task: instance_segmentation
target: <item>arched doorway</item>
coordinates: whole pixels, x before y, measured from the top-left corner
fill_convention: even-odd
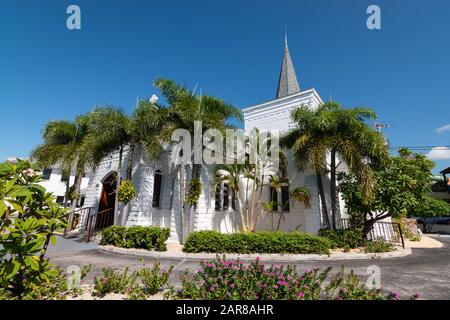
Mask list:
[[[117,183],[116,178],[116,172],[113,171],[106,175],[102,182],[102,191],[101,193],[97,216],[95,223],[95,229],[102,229],[106,227],[110,226],[114,224],[114,217],[115,195]]]

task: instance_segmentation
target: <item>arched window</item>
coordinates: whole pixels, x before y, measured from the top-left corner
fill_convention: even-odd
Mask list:
[[[162,172],[159,170],[158,169],[155,173],[154,177],[153,194],[152,203],[152,207],[160,207],[160,203],[162,186]]]

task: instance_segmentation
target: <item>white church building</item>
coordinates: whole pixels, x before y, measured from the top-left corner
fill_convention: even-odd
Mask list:
[[[107,224],[119,224],[126,219],[125,225],[159,226],[171,229],[171,241],[180,241],[180,196],[178,167],[171,161],[171,150],[167,150],[156,160],[149,160],[144,156],[139,145],[134,152],[133,171],[132,179],[138,192],[136,197],[131,202],[127,218],[123,219],[123,205],[119,205],[119,216],[116,220],[110,215]],[[314,109],[323,102],[315,88],[301,90],[296,75],[286,40],[276,96],[273,100],[253,105],[243,109],[244,123],[244,130],[248,132],[255,127],[261,130],[279,129],[281,131],[288,131],[293,125],[290,118],[291,111],[302,104]],[[186,206],[185,225],[191,224],[193,230],[215,230],[227,233],[238,231],[240,227],[240,216],[231,203],[231,196],[228,191],[227,186],[223,184],[216,188],[214,168],[203,165],[201,175],[203,187],[193,220],[189,222],[189,207]],[[316,175],[310,171],[299,172],[291,158],[288,157],[288,173],[291,189],[301,186],[307,187],[311,193],[311,206],[306,208],[304,204],[289,200],[289,205],[282,214],[284,218],[280,225],[280,230],[291,231],[295,230],[316,234],[322,226],[321,203],[317,189]],[[118,154],[113,154],[104,159],[91,178],[87,188],[84,207],[91,207],[91,215],[100,212],[112,215],[114,206],[115,174],[118,169]],[[272,216],[263,215],[258,219],[257,230],[268,230],[272,228]],[[125,176],[127,156],[125,152],[121,176]],[[329,188],[329,181],[327,177],[322,177],[326,194]],[[344,202],[339,198],[339,211],[344,212]],[[189,181],[191,168],[187,167],[185,181]],[[288,197],[288,193],[279,192],[278,199]],[[269,199],[269,187],[264,196]],[[280,212],[273,217],[278,220]],[[86,223],[87,216],[82,219]]]

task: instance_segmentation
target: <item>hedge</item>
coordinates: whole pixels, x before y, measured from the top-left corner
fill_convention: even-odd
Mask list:
[[[334,244],[327,239],[305,233],[295,232],[288,233],[279,231],[274,232],[266,231],[251,233],[240,233],[224,234],[214,231],[199,231],[190,233],[183,248],[183,252],[192,253],[204,252],[215,253],[240,253],[244,254],[251,253],[279,253],[302,254],[329,254],[329,250]]]
[[[167,228],[162,228],[154,226],[134,226],[130,227],[118,226],[111,226],[102,230],[100,244],[103,245],[111,245],[124,248],[140,248],[159,251],[166,251],[167,249],[165,242],[170,237],[170,230]]]
[[[363,237],[362,230],[358,229],[354,229],[350,228],[351,229],[336,229],[338,230],[320,229],[319,232],[319,236],[329,239],[333,244],[333,248],[343,248],[347,247],[351,248],[355,248],[363,244]]]

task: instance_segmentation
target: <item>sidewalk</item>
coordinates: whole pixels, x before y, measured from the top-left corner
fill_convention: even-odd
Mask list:
[[[421,240],[419,241],[413,241],[405,240],[405,247],[408,248],[439,248],[443,247],[443,243],[426,235],[423,235]]]

